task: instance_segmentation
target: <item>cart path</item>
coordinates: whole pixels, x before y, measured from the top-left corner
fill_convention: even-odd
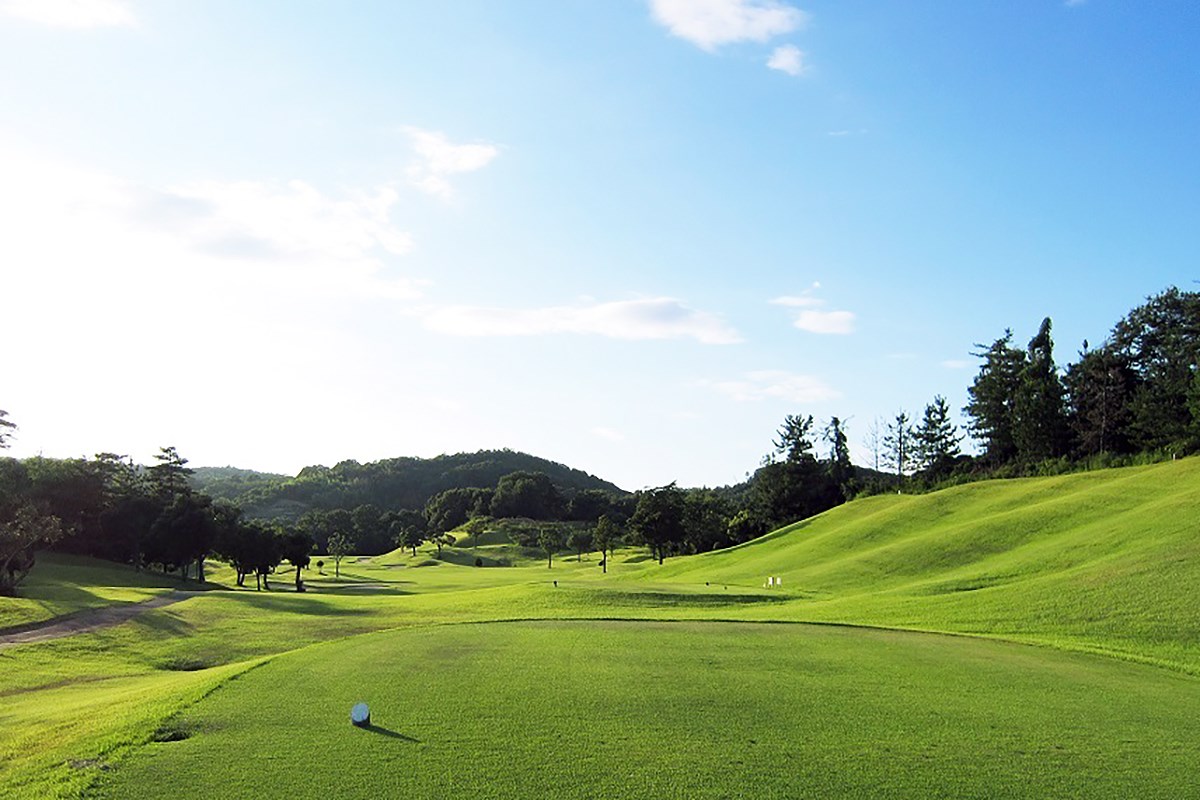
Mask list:
[[[17,630],[0,634],[0,650],[16,645],[43,642],[83,633],[88,633],[120,624],[150,610],[163,607],[184,600],[202,592],[185,592],[174,590],[169,594],[157,596],[145,601],[83,611],[55,618],[31,625],[23,626]]]

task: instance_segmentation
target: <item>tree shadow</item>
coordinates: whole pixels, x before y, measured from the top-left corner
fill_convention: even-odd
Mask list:
[[[368,724],[360,727],[364,730],[390,738],[398,739],[404,741],[414,743],[420,743],[420,740],[375,724]]]

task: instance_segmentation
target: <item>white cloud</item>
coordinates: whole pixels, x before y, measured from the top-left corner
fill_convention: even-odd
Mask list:
[[[768,301],[772,304],[788,307],[810,308],[822,306],[824,301],[814,297],[805,295],[799,296],[782,296]]]
[[[705,385],[740,402],[750,402],[770,399],[804,404],[821,402],[840,398],[841,393],[816,376],[777,370],[748,372],[742,379],[707,383]]]
[[[954,370],[964,369],[970,366],[970,362],[960,359],[949,359],[941,362],[941,366],[948,369],[956,369]]]
[[[771,304],[800,309],[796,314],[793,324],[796,328],[817,334],[844,335],[853,333],[856,316],[853,312],[842,310],[825,311],[820,309],[825,305],[825,300],[811,296],[814,291],[820,288],[820,283],[815,283],[799,296],[783,296],[769,300]]]
[[[138,23],[137,17],[127,3],[120,0],[0,0],[0,13],[29,21],[54,27],[75,28],[118,27],[135,27]]]
[[[855,315],[848,311],[836,311],[802,310],[793,323],[796,328],[813,333],[821,334],[846,335],[854,332]]]
[[[407,135],[419,159],[408,167],[408,176],[412,184],[426,193],[445,199],[452,198],[454,191],[448,176],[476,171],[486,167],[499,153],[497,146],[486,144],[453,144],[440,132],[426,130],[411,126],[405,126],[400,129]]]
[[[674,298],[651,298],[576,306],[563,306],[532,309],[512,309],[458,306],[448,306],[429,309],[423,314],[426,327],[442,333],[464,336],[530,336],[562,333],[589,334],[627,340],[693,339],[705,344],[728,344],[740,342],[741,336],[717,315],[692,309]]]
[[[180,231],[196,245],[223,251],[242,249],[242,254],[316,256],[339,260],[366,258],[377,248],[396,256],[411,250],[412,236],[393,227],[388,215],[397,198],[395,190],[382,186],[370,194],[356,194],[340,199],[331,199],[304,181],[292,180],[281,186],[249,181],[220,182],[211,180],[187,184],[149,195],[145,209],[154,223]]]
[[[767,62],[769,68],[783,72],[793,76],[798,76],[807,71],[803,61],[804,54],[798,47],[789,44],[778,47],[773,51]]]
[[[625,441],[626,436],[620,432],[610,428],[604,427],[596,427],[592,429],[593,435],[606,440],[614,442],[618,442]]]
[[[777,0],[650,0],[653,18],[675,35],[711,52],[721,45],[745,41],[764,42],[774,37],[793,32],[805,24],[808,16],[799,9]]]

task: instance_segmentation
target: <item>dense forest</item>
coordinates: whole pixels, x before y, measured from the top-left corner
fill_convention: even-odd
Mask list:
[[[786,415],[760,466],[746,483],[731,487],[682,489],[673,484],[632,494],[584,472],[522,453],[499,451],[307,467],[294,478],[231,468],[190,469],[175,448],[163,448],[154,465],[143,467],[120,455],[101,454],[92,459],[0,458],[0,592],[11,591],[32,566],[34,549],[47,546],[203,577],[203,559],[217,555],[237,567],[239,584],[250,573],[261,583],[286,560],[296,568],[296,583],[313,550],[338,560],[348,552],[370,554],[430,542],[442,548],[501,520],[526,521],[503,527],[517,544],[546,551],[548,560],[560,548],[606,550],[621,543],[647,546],[656,558],[730,546],[872,491],[920,491],[954,482],[1063,471],[1184,455],[1200,450],[1200,294],[1170,288],[1132,310],[1098,347],[1084,342],[1074,363],[1056,364],[1050,317],[1023,348],[1008,330],[988,345],[978,345],[979,369],[968,391],[966,431],[961,431],[945,398],[935,395],[918,416],[901,409],[873,423],[865,436],[871,467],[852,464],[846,426],[837,416],[823,422],[802,414]],[[0,447],[6,447],[16,425],[0,410]],[[978,445],[978,455],[965,454],[960,447],[968,432]]]

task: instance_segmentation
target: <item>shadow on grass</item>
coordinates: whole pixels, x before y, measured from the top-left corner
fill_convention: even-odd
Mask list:
[[[782,603],[804,598],[802,594],[779,595],[722,592],[718,593],[676,593],[657,591],[623,591],[601,590],[595,592],[596,596],[614,605],[658,607],[714,607],[734,605]]]
[[[388,738],[398,739],[404,741],[414,743],[420,743],[420,740],[392,730],[373,724],[362,726],[362,729]]]
[[[226,593],[223,597],[257,607],[266,610],[313,616],[333,616],[338,617],[367,616],[374,613],[371,609],[361,608],[349,608],[332,605],[325,600],[305,594],[301,595],[291,591],[241,591]]]

